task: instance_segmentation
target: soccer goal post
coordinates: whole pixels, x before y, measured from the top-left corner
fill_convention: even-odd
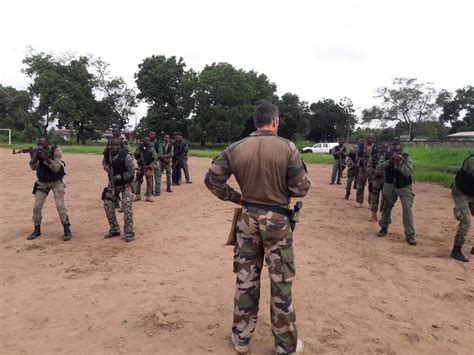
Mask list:
[[[8,131],[8,145],[11,145],[11,129],[0,129],[0,131]]]

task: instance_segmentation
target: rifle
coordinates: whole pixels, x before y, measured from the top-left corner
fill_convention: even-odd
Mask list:
[[[42,147],[28,147],[30,148],[18,149],[19,150],[12,149],[12,153],[13,155],[17,154],[26,153],[41,153],[45,151],[46,150]]]

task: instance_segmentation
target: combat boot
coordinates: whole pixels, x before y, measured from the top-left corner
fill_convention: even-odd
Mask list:
[[[128,242],[130,242],[134,240],[134,235],[132,234],[127,234],[129,235],[125,235],[125,240]]]
[[[350,196],[350,195],[346,193],[345,198],[344,196],[345,200],[348,200]]]
[[[471,250],[471,254],[474,255],[474,247],[472,247]]]
[[[468,262],[470,260],[462,254],[461,246],[457,246],[455,245],[451,253],[451,257],[456,260],[464,262]]]
[[[235,334],[231,333],[231,341],[234,347],[235,351],[239,354],[245,354],[249,352],[249,345],[240,345],[236,339],[235,340],[234,335]]]
[[[410,237],[412,238],[407,238],[406,240],[408,244],[413,246],[417,245],[417,243],[415,239],[416,238]]]
[[[72,234],[70,229],[70,225],[71,224],[67,223],[63,225],[64,229],[64,234],[63,239],[64,241],[68,241],[72,239]]]
[[[388,231],[388,227],[382,227],[380,231],[375,235],[378,237],[385,237],[387,235]]]
[[[120,231],[110,231],[104,235],[104,238],[110,238],[120,236]]]
[[[171,190],[171,186],[169,183],[167,186],[166,192],[174,192]]]
[[[34,226],[34,230],[27,238],[27,240],[32,240],[40,236],[41,236],[41,234],[40,225],[36,225],[38,226]]]
[[[145,201],[148,202],[154,202],[151,198],[150,196],[146,196],[146,197]]]

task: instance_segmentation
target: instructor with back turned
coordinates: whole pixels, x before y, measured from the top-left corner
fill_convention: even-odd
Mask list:
[[[294,144],[288,140],[278,137],[279,115],[277,107],[269,103],[263,103],[255,109],[254,121],[257,131],[246,138],[231,145],[214,160],[205,178],[206,187],[220,199],[233,202],[243,206],[237,222],[237,238],[234,257],[234,271],[237,275],[234,305],[234,318],[231,337],[235,350],[240,353],[248,353],[250,340],[256,326],[260,293],[260,278],[264,260],[270,273],[271,291],[271,320],[276,354],[297,354],[303,352],[303,342],[298,339],[291,292],[295,271],[291,215],[289,207],[291,197],[303,197],[308,193],[310,186],[305,167]],[[240,187],[241,193],[237,192],[226,183],[233,173]]]

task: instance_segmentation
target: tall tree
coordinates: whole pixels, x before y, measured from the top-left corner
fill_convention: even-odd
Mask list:
[[[376,90],[376,97],[382,100],[381,105],[364,110],[362,114],[362,121],[366,123],[375,119],[384,122],[401,122],[405,127],[412,140],[414,136],[412,129],[413,123],[433,118],[433,114],[437,107],[436,99],[437,91],[432,87],[430,83],[418,83],[416,78],[395,78],[391,87],[383,87]]]
[[[285,93],[277,103],[279,110],[281,120],[280,124],[279,135],[288,139],[293,139],[307,135],[310,129],[309,122],[310,111],[307,103],[299,99],[298,95],[290,93]]]
[[[348,126],[349,123],[349,129],[354,126],[357,121],[353,113],[350,100],[344,98],[340,103],[336,103],[333,99],[323,99],[310,105],[311,114],[309,117],[310,130],[308,136],[309,139],[315,141],[334,141],[338,139],[342,139],[347,136]]]
[[[196,114],[193,127],[195,135],[199,133],[201,145],[208,141],[225,142],[238,138],[244,128],[245,123],[250,116],[253,110],[252,101],[255,97],[256,92],[254,82],[248,74],[242,70],[235,69],[231,64],[225,63],[214,63],[211,65],[207,65],[200,74],[198,88],[196,92]]]
[[[124,129],[129,122],[130,117],[134,112],[134,108],[137,108],[136,96],[134,90],[129,88],[122,77],[113,77],[110,72],[109,64],[104,61],[100,58],[96,58],[91,64],[95,72],[95,87],[100,93],[102,97],[98,104],[98,108],[104,117],[108,115],[113,125],[117,126],[121,129]]]
[[[442,90],[438,95],[437,102],[442,108],[442,112],[439,119],[443,124],[449,124],[451,127],[450,132],[453,133],[466,130],[474,130],[474,87],[469,86],[457,90],[455,95],[446,90]]]

